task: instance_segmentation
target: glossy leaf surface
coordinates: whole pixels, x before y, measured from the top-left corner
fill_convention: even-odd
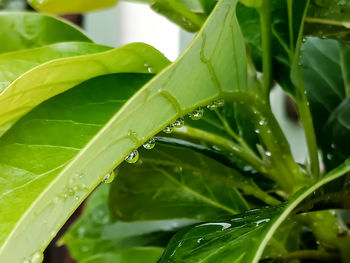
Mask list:
[[[65,13],[81,13],[114,6],[117,2],[117,0],[101,0],[97,1],[89,0],[27,0],[31,6],[39,11],[44,12],[60,14]]]
[[[100,180],[92,170],[92,182],[88,175],[67,171],[72,164],[74,159],[98,133],[109,120],[121,107],[144,83],[150,79],[150,75],[110,75],[91,80],[42,104],[14,125],[0,140],[0,147],[1,151],[0,164],[1,183],[0,188],[0,206],[2,211],[6,211],[5,216],[0,217],[0,246],[0,259],[11,257],[14,262],[20,262],[30,255],[29,251],[35,249],[47,243],[54,233],[52,227],[56,228],[62,223],[52,212],[53,208],[68,212],[66,206],[75,206],[77,202],[86,196],[91,188],[91,182],[94,186]],[[34,243],[27,244],[21,254],[17,253],[17,259],[10,248],[17,242],[23,242],[38,226],[41,230]],[[51,218],[44,224],[39,222],[38,217]],[[96,159],[94,155],[89,154],[83,159],[90,158]],[[55,184],[55,180],[62,180],[59,186]],[[36,217],[25,215],[29,212]],[[27,226],[31,221],[31,227]]]
[[[346,173],[350,171],[350,159],[343,164],[332,171],[321,180],[315,184],[307,188],[301,190],[284,206],[252,210],[236,216],[228,220],[223,220],[200,224],[179,233],[171,240],[160,262],[219,262],[227,263],[226,262],[258,263],[267,244],[277,229],[295,208],[307,197],[322,186],[342,176]]]
[[[6,208],[6,222],[1,222],[1,236],[0,261],[20,262],[42,250],[66,219],[94,187],[132,151],[177,118],[223,94],[247,90],[246,62],[244,42],[235,15],[236,1],[223,0],[217,6],[201,31],[189,48],[179,59],[141,89],[120,109],[126,98],[124,91],[130,96],[135,91],[128,80],[128,89],[124,88],[119,89],[117,83],[108,84],[94,83],[100,92],[105,88],[116,88],[108,92],[104,91],[101,101],[90,103],[99,97],[88,88],[86,101],[81,93],[74,101],[72,94],[63,94],[61,98],[66,97],[67,102],[55,104],[59,97],[42,105],[26,116],[2,137],[0,144],[2,169],[1,178],[8,178],[0,188],[3,195],[1,202]],[[89,74],[76,67],[70,68],[66,58],[64,62],[64,76],[68,77],[70,73],[77,77],[87,74],[89,78],[108,72],[105,65],[97,73]],[[109,56],[105,60],[119,67],[129,65],[127,59],[121,60],[122,66]],[[86,67],[93,55],[78,57]],[[112,112],[93,108],[88,115],[86,111],[89,106],[94,107],[108,107]],[[136,66],[147,70],[154,65],[145,66],[143,58]],[[43,121],[38,120],[44,127],[32,124],[30,118],[37,119],[42,117]],[[24,131],[22,127],[28,121],[33,132]],[[42,233],[29,243],[28,241],[34,233]],[[113,115],[108,118],[99,116],[108,112]],[[63,75],[58,71],[56,79],[61,81]],[[72,81],[71,85],[77,84],[85,79]],[[46,218],[45,224],[35,218]],[[115,99],[110,99],[114,90]],[[30,186],[30,192],[23,190]],[[10,196],[16,192],[16,199]],[[79,88],[71,91],[79,93]],[[83,106],[85,102],[86,106],[82,114]],[[48,163],[41,161],[48,158]],[[13,178],[13,173],[20,174]],[[20,253],[18,247],[24,248]],[[101,123],[102,119],[109,122]],[[76,134],[77,138],[71,135]]]
[[[160,145],[158,143],[153,150],[140,150],[140,160],[138,164],[132,165],[125,163],[118,168],[116,180],[112,184],[109,199],[109,203],[113,216],[124,221],[151,220],[182,218],[191,218],[200,220],[213,219],[225,215],[235,214],[248,208],[241,194],[237,191],[235,183],[236,172],[224,166],[209,158],[190,150]],[[237,175],[239,184],[249,183],[243,177]]]
[[[150,221],[134,223],[115,222],[111,220],[107,204],[109,185],[105,184],[100,186],[93,194],[84,210],[83,214],[73,225],[60,242],[68,245],[71,255],[79,262],[112,262],[123,263],[136,262],[155,263],[160,258],[165,246],[173,234],[176,229],[193,222],[186,220],[158,221]]]
[[[140,43],[134,43],[115,49],[88,55],[58,59],[47,62],[25,73],[9,85],[0,95],[0,106],[3,110],[0,114],[0,133],[9,128],[17,119],[42,102],[51,97],[67,90],[84,81],[93,77],[105,74],[123,72],[156,73],[163,69],[169,62],[162,54],[150,46]]]
[[[350,90],[349,86],[350,72],[349,62],[350,56],[350,47],[335,40],[314,38],[308,38],[303,47],[302,58],[303,74],[312,112],[315,129],[319,144],[323,150],[324,160],[329,170],[338,165],[348,157],[350,153],[349,137],[350,133],[350,105],[349,98]]]
[[[77,41],[91,42],[91,40],[79,29],[72,24],[60,19],[47,15],[31,12],[0,12],[0,22],[1,26],[0,31],[0,41],[1,39],[0,53],[2,53],[24,49],[38,47],[60,42]]]
[[[105,51],[111,48],[103,46],[90,43],[86,42],[62,42],[64,43],[59,43],[36,48],[27,49],[19,51],[11,52],[0,55],[0,92],[8,86],[8,85],[22,74],[31,69],[39,65],[54,59],[83,55]]]

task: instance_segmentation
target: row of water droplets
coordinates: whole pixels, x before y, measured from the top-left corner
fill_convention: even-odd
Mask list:
[[[184,118],[182,117],[181,117],[177,119],[176,118],[175,122],[170,124],[163,129],[163,133],[169,134],[173,132],[175,128],[180,128],[184,126],[185,122]],[[187,115],[193,120],[200,120],[203,116],[204,111],[202,107],[199,107]],[[139,153],[137,149],[134,149],[125,159],[125,161],[132,164],[137,162],[139,158]],[[218,99],[206,106],[210,110],[214,110],[220,107],[224,107],[224,100],[222,99]],[[154,148],[155,144],[155,140],[152,136],[150,139],[143,144],[143,147],[148,150],[150,150]],[[110,183],[114,180],[115,176],[115,172],[113,171],[112,171],[105,176],[103,180],[104,183]]]
[[[25,263],[42,263],[43,259],[43,253],[39,251],[35,253],[30,257],[32,258],[28,259],[26,259],[22,262]]]

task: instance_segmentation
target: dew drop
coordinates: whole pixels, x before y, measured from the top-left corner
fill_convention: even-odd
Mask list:
[[[155,140],[153,137],[151,138],[143,144],[143,147],[148,150],[153,149],[155,145]]]
[[[173,124],[173,125],[175,128],[179,128],[183,127],[185,123],[184,118],[180,117],[182,118],[178,118]]]
[[[328,152],[327,157],[328,160],[332,160],[333,159],[333,155],[329,153]]]
[[[30,262],[33,263],[41,263],[43,260],[43,254],[40,252],[36,252],[32,257]]]
[[[331,146],[332,149],[335,149],[336,147],[334,143],[332,143]]]
[[[256,226],[258,226],[263,223],[267,223],[271,220],[268,218],[264,219],[262,219],[256,222]]]
[[[144,66],[150,74],[151,73],[153,72],[153,68],[149,65],[150,64],[144,63]]]
[[[168,134],[172,133],[174,129],[174,125],[172,124],[169,125],[163,129],[163,132],[167,134]]]
[[[270,153],[272,152],[266,151],[265,154],[266,156],[271,157],[272,154]]]
[[[194,111],[189,114],[189,117],[193,120],[198,120],[202,118],[203,116],[203,109],[202,107],[198,107],[198,108],[194,110]]]
[[[137,162],[139,158],[139,154],[137,150],[136,149],[132,151],[125,159],[126,162],[131,163],[135,163]]]
[[[260,132],[260,130],[259,129],[255,129],[255,133],[259,134]]]
[[[215,103],[217,107],[223,107],[225,103],[224,99],[219,99],[214,102]]]
[[[112,181],[113,183],[113,181],[115,177],[115,173],[113,172],[108,173],[103,179],[103,182],[107,184],[110,184]]]
[[[265,124],[265,120],[260,120],[259,123],[260,126],[263,126]]]

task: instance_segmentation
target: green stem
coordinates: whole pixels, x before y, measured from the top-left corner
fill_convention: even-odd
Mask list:
[[[269,168],[270,178],[273,178],[280,187],[289,194],[292,194],[303,186],[304,186],[310,183],[294,160],[287,140],[284,134],[267,103],[256,94],[251,94],[247,92],[234,93],[224,94],[226,99],[236,102],[245,112],[255,126],[259,136],[267,149],[267,158],[271,162],[264,165]]]
[[[224,126],[227,133],[234,139],[243,147],[249,152],[254,155],[255,154],[253,150],[250,147],[245,141],[245,140],[234,132],[224,116],[216,109],[215,110],[215,111],[220,120]]]
[[[272,35],[271,24],[271,20],[272,0],[264,0],[260,9],[259,9],[261,29],[261,35],[263,55],[262,68],[263,66],[263,91],[268,101],[270,89],[272,85],[273,76],[272,67],[272,62],[271,41]]]
[[[308,102],[305,89],[300,70],[298,70],[299,78],[299,88],[297,92],[296,100],[296,104],[298,109],[299,114],[303,127],[307,143],[308,150],[310,161],[310,171],[314,178],[319,178],[320,174],[319,160],[317,143],[311,113]]]
[[[173,132],[184,135],[191,138],[199,140],[206,141],[210,143],[221,147],[227,150],[253,166],[256,170],[264,174],[268,173],[265,167],[263,162],[254,154],[254,155],[248,152],[244,148],[237,144],[220,136],[218,136],[212,133],[202,130],[187,126],[182,129],[178,129]]]

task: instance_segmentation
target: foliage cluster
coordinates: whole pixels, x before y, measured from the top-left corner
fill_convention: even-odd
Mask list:
[[[67,244],[73,257],[79,262],[159,263],[168,262],[244,262],[325,262],[350,262],[349,245],[350,173],[350,56],[349,35],[350,1],[346,0],[180,0],[156,0],[149,3],[153,9],[188,31],[199,32],[184,53],[173,63],[152,47],[142,43],[129,44],[116,49],[95,44],[79,29],[53,16],[40,13],[0,13],[0,262],[23,263],[40,263],[45,248],[74,210],[99,186],[88,201],[82,216],[61,240],[60,244]],[[297,163],[292,155],[289,143],[271,109],[270,92],[276,82],[295,102],[308,146],[308,157],[304,164]],[[117,0],[29,0],[30,4],[39,11],[54,13],[86,12],[114,5]]]

